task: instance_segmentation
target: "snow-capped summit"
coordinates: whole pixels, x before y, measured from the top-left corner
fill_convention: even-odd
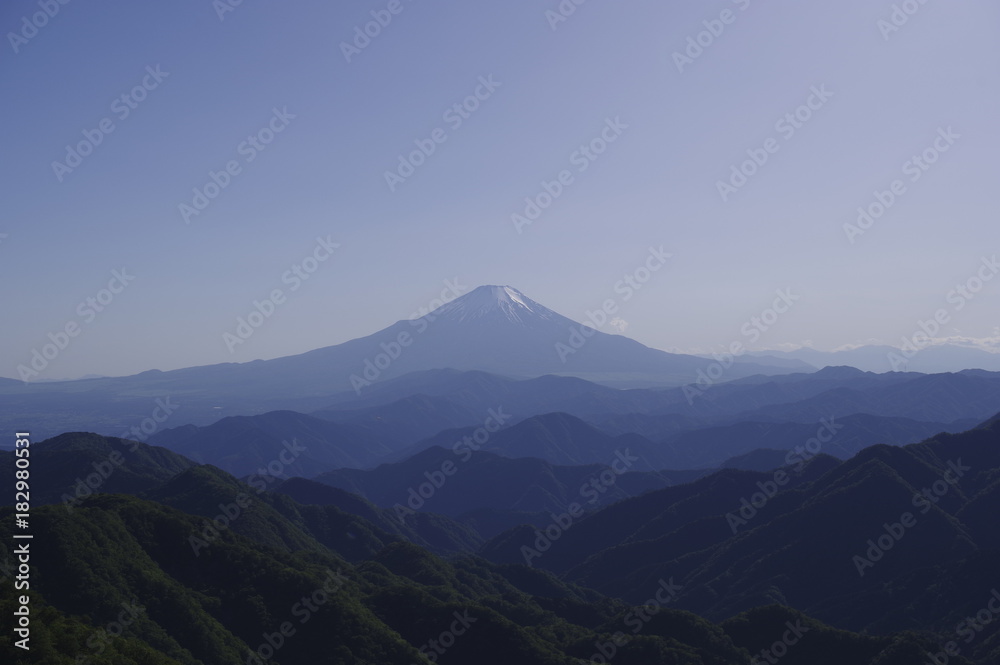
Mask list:
[[[503,320],[526,325],[534,321],[554,322],[560,317],[555,312],[532,300],[515,288],[505,285],[483,285],[431,312],[428,318],[449,320],[458,323],[486,319],[494,320],[498,323]]]
[[[228,363],[163,372],[151,371],[131,377],[95,379],[116,395],[133,395],[139,391],[158,394],[166,390],[202,396],[203,413],[212,413],[209,404],[239,404],[245,410],[255,409],[269,399],[270,409],[307,404],[320,408],[337,392],[364,394],[372,384],[414,372],[434,370],[476,370],[508,377],[540,377],[546,375],[567,375],[616,386],[682,385],[696,382],[713,360],[652,349],[630,338],[590,327],[545,307],[511,286],[483,285],[419,317],[403,319],[369,335],[295,355],[243,363]],[[750,362],[733,364],[726,372],[726,379],[763,373],[782,374],[800,370],[785,365],[776,367]],[[594,402],[595,413],[603,413],[601,404]],[[594,308],[601,306],[594,293]]]

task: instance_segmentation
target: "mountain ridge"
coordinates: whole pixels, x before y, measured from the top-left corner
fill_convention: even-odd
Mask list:
[[[223,363],[165,371],[150,370],[129,376],[62,382],[19,383],[12,381],[0,382],[0,400],[6,408],[0,413],[0,425],[16,430],[21,414],[45,412],[62,425],[41,433],[47,436],[70,430],[91,429],[94,422],[108,422],[125,428],[150,416],[149,396],[183,395],[183,409],[171,418],[171,425],[189,424],[206,425],[224,415],[252,415],[274,410],[314,411],[327,406],[336,393],[353,392],[360,396],[377,383],[417,371],[447,368],[483,371],[509,377],[528,378],[552,374],[577,377],[612,386],[678,386],[693,382],[712,361],[695,356],[670,353],[649,347],[627,337],[602,332],[550,310],[512,287],[483,286],[462,295],[421,316],[399,321],[372,334],[294,355],[237,363]],[[737,363],[727,370],[726,380],[757,373],[786,374],[796,368]]]

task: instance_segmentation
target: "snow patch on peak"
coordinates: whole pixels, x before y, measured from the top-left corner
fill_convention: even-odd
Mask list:
[[[502,318],[515,323],[525,324],[534,319],[552,320],[557,315],[547,308],[530,299],[517,289],[506,285],[486,285],[481,286],[435,310],[432,314],[435,318],[444,317],[457,322],[488,318]]]
[[[508,286],[499,287],[505,296],[509,299],[523,306],[530,308],[523,300],[524,296],[519,291]]]

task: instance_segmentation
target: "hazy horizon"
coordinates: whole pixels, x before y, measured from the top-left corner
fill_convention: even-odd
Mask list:
[[[918,345],[902,343],[883,345],[897,349],[901,347],[906,351],[901,355],[897,353],[883,354],[876,367],[872,367],[871,359],[852,365],[868,371],[882,372],[887,371],[913,371],[919,372],[956,371],[959,367],[951,369],[929,369],[921,366],[916,369],[910,370],[909,363],[915,356],[919,361],[923,359],[919,354],[922,350],[935,346],[942,346],[951,349],[963,348],[989,352],[1000,358],[1000,354],[980,345],[970,344],[968,340],[957,340],[924,342],[918,337]],[[771,353],[793,353],[799,351],[817,351],[826,353],[853,350],[870,346],[874,347],[883,346],[879,340],[871,340],[872,345],[846,345],[833,349],[817,349],[809,344],[801,345],[785,344],[770,348],[758,348],[748,340],[760,339],[770,328],[767,324],[770,313],[780,320],[781,313],[769,307],[771,311],[762,317],[754,316],[741,327],[740,334],[732,340],[742,345],[736,355],[741,356],[748,354],[763,355]],[[530,294],[525,294],[512,285],[479,285],[475,287],[467,288],[456,280],[448,280],[447,294],[445,298],[437,297],[408,316],[391,323],[395,324],[424,317],[429,322],[427,327],[418,327],[413,330],[434,329],[434,323],[445,309],[445,306],[475,291],[502,288],[508,291],[512,289],[530,298]],[[617,315],[617,311],[603,314],[601,307],[596,307],[576,322],[581,325],[610,334],[617,334],[627,337],[627,324]],[[235,350],[251,341],[258,329],[248,323],[249,317],[239,317],[239,322],[233,334],[227,335],[229,340],[227,344]],[[130,376],[140,372],[136,372],[122,375],[100,374],[94,373],[76,377],[41,377],[45,370],[38,370],[39,378],[34,381],[45,382],[53,382],[93,378],[113,378],[117,376]],[[689,350],[672,350],[671,352],[702,356],[708,358],[719,358],[727,352],[722,348],[706,350],[697,349]],[[184,366],[175,368],[164,368],[152,367],[144,368],[141,372],[153,370],[168,371],[193,366]],[[239,330],[250,331],[248,337],[240,343],[238,332]],[[623,289],[622,293],[628,293],[631,288],[627,282],[619,285]],[[619,307],[621,306],[614,297],[605,301]],[[266,318],[262,315],[255,320],[266,322]],[[37,366],[27,363],[27,367],[37,370]],[[851,361],[844,359],[842,364],[851,365]],[[54,348],[51,338],[46,346]],[[372,331],[372,334],[391,328],[387,326],[379,331]],[[298,354],[284,354],[275,358],[279,358]],[[254,360],[268,360],[273,358],[255,358]],[[553,353],[558,355],[558,349],[554,349]],[[573,325],[569,330],[580,327]],[[974,368],[962,366],[965,370]],[[794,306],[794,301],[786,312]],[[822,362],[815,367],[823,367]],[[260,313],[261,309],[253,312]]]

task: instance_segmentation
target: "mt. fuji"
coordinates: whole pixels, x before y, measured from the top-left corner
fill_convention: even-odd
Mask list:
[[[510,286],[486,285],[475,289],[418,318],[402,320],[370,336],[303,354],[297,357],[267,361],[268,365],[300,359],[313,368],[325,367],[331,380],[338,374],[349,384],[340,386],[359,392],[375,381],[415,371],[440,368],[481,371],[522,378],[553,374],[575,376],[596,382],[620,386],[679,385],[697,380],[697,371],[710,363],[703,358],[663,352],[643,345],[624,336],[605,333],[562,316]],[[759,363],[733,364],[726,379],[760,373],[784,373],[803,370],[769,367],[763,358]]]
[[[25,408],[81,409],[74,396],[82,389],[128,413],[142,413],[153,396],[174,395],[183,406],[183,421],[207,423],[226,415],[250,415],[276,409],[311,410],[327,406],[331,396],[353,391],[361,397],[374,383],[413,372],[437,369],[478,370],[513,378],[529,378],[552,374],[576,377],[616,387],[677,386],[697,381],[699,370],[706,370],[712,360],[656,350],[621,335],[604,333],[561,315],[531,299],[513,287],[489,285],[476,288],[423,315],[402,320],[368,336],[292,356],[240,363],[228,363],[167,371],[151,370],[133,376],[62,382],[0,384],[0,392]],[[755,374],[782,374],[813,369],[807,364],[771,366],[766,358],[740,359],[727,368],[723,381]]]

